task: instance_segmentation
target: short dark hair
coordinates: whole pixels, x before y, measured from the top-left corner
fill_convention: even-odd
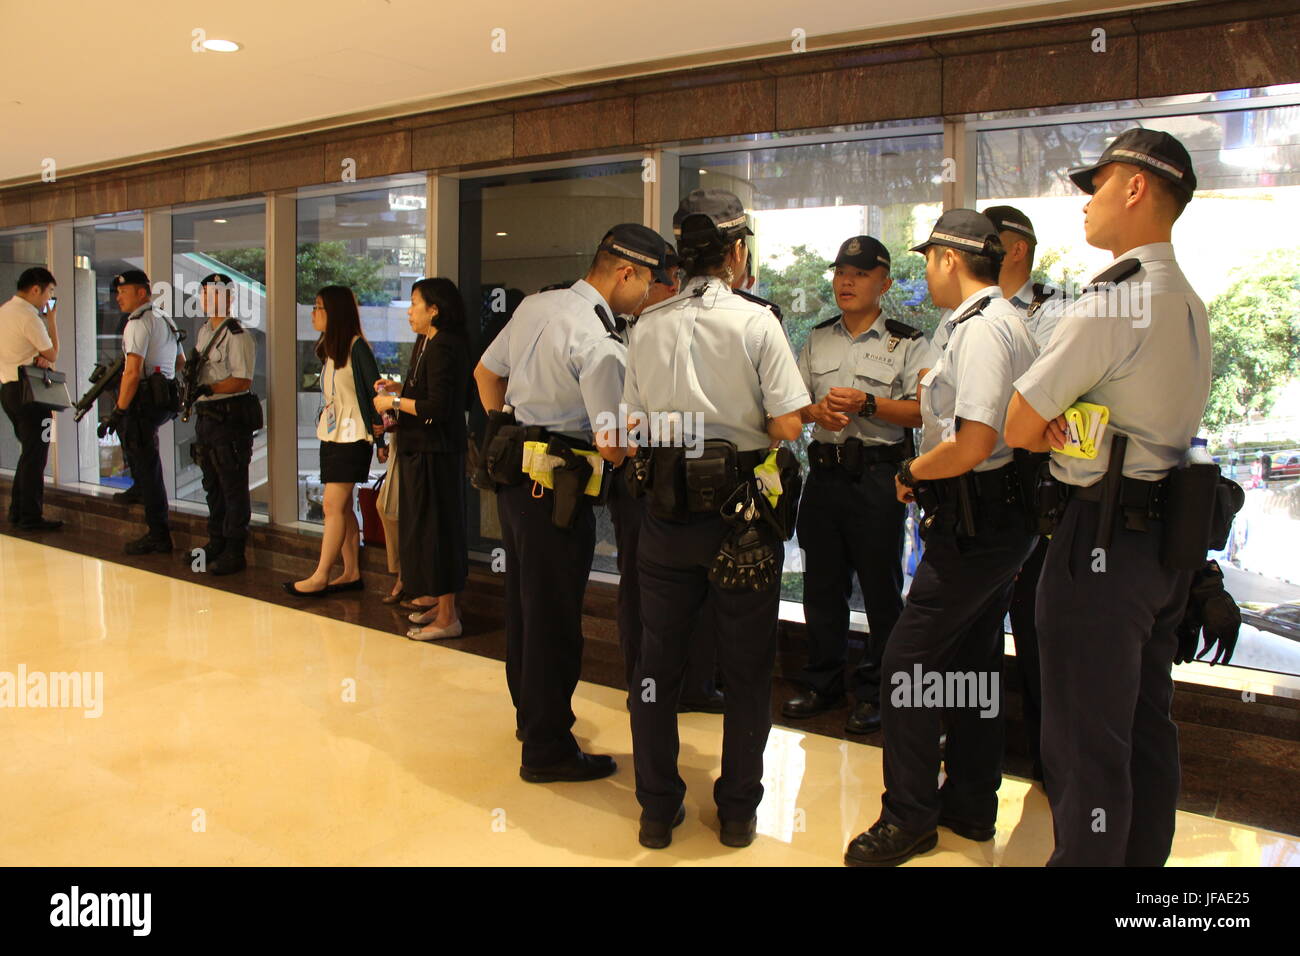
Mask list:
[[[1172,221],[1176,221],[1182,214],[1192,197],[1187,191],[1164,177],[1152,173],[1148,170],[1139,170],[1145,173],[1147,181],[1152,187],[1158,204],[1172,214]]]
[[[984,251],[978,253],[955,249],[953,251],[977,280],[993,285],[997,284],[1005,251],[999,239],[991,236],[987,241]]]
[[[43,289],[53,284],[57,284],[54,275],[44,266],[35,266],[24,270],[20,275],[17,281],[17,291],[24,291],[35,286]]]
[[[466,322],[466,311],[463,299],[456,284],[450,279],[442,277],[427,277],[419,280],[412,286],[412,296],[417,292],[426,305],[436,307],[438,313],[432,323],[439,331],[464,329]]]
[[[315,353],[322,362],[331,357],[336,368],[341,369],[347,366],[350,356],[351,343],[356,336],[363,335],[355,294],[346,286],[332,285],[322,288],[317,294],[324,306],[327,318],[326,327],[315,347]]]

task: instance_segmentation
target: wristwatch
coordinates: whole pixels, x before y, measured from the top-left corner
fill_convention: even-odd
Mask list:
[[[873,418],[876,414],[877,408],[876,396],[867,392],[862,408],[858,411],[858,416],[867,419]]]
[[[394,395],[392,398],[392,405],[391,407],[392,411],[397,412],[400,410],[400,396]]]
[[[897,476],[900,483],[909,488],[913,488],[917,487],[918,482],[911,473],[911,465],[915,461],[915,457],[911,457],[903,460],[900,464]]]

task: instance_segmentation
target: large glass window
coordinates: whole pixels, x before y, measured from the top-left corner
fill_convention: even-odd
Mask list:
[[[17,231],[0,233],[0,303],[8,300],[15,293],[18,278],[25,269],[46,264],[47,245],[45,229],[31,231]],[[18,441],[9,423],[6,419],[0,423],[0,469],[13,470],[16,466],[20,451]],[[52,460],[47,466],[47,474],[52,466]]]
[[[313,350],[319,335],[312,329],[311,314],[317,292],[327,284],[351,287],[359,304],[363,332],[372,347],[382,374],[401,376],[408,363],[414,339],[407,320],[411,288],[425,273],[427,197],[423,179],[367,184],[359,189],[323,193],[308,190],[299,195],[297,218],[297,273],[298,479],[300,520],[323,522],[322,487],[319,477],[319,442],[315,433],[321,398],[318,381],[322,365]]]
[[[73,277],[70,296],[75,304],[75,377],[76,382],[69,392],[83,393],[95,364],[109,365],[120,356],[126,316],[118,308],[109,286],[114,276],[128,269],[144,269],[143,219],[138,212],[124,216],[102,217],[75,227]],[[81,482],[122,488],[131,485],[118,437],[113,433],[100,440],[96,433],[98,416],[108,414],[115,401],[115,392],[108,390],[100,397],[97,410],[84,416],[78,427],[79,477]],[[62,363],[72,373],[72,363]],[[61,300],[66,292],[61,285]]]
[[[843,240],[862,234],[878,237],[891,251],[893,284],[882,304],[887,315],[932,332],[939,316],[928,300],[923,257],[906,251],[927,234],[941,211],[944,163],[941,133],[936,133],[687,156],[682,159],[680,181],[682,196],[696,188],[722,188],[737,194],[754,219],[756,292],[783,308],[785,330],[796,355],[801,350],[813,325],[838,314],[831,285],[830,264]],[[803,600],[803,571],[796,538],[788,542],[782,593],[784,600]],[[794,447],[805,465],[809,428]],[[850,606],[860,611],[864,608],[856,579]]]
[[[1112,259],[1110,254],[1085,244],[1082,211],[1086,198],[1066,177],[1067,168],[1094,160],[1116,134],[1137,124],[1177,135],[1190,151],[1200,187],[1174,228],[1173,239],[1181,267],[1209,309],[1214,353],[1214,378],[1202,429],[1223,472],[1249,489],[1226,552],[1216,556],[1246,619],[1233,664],[1300,674],[1300,456],[1300,246],[1295,227],[1300,210],[1300,106],[1279,107],[1154,118],[987,129],[978,134],[980,206],[1011,203],[1030,215],[1039,238],[1034,276],[1057,282],[1083,282]],[[1212,99],[1234,99],[1233,94],[1216,94]]]
[[[174,321],[187,332],[186,355],[195,347],[199,331],[204,322],[198,284],[206,276],[215,272],[229,275],[236,285],[232,300],[232,313],[253,340],[257,355],[252,390],[264,404],[269,396],[267,381],[265,203],[260,201],[178,213],[172,216]],[[182,501],[205,502],[200,469],[192,460],[191,451],[195,433],[195,419],[185,422],[176,419],[174,430],[176,449],[176,497]],[[267,432],[265,428],[256,434],[249,476],[254,512],[268,513],[270,493],[267,470]]]
[[[481,352],[505,324],[523,297],[551,284],[572,281],[584,277],[603,233],[614,224],[642,221],[644,189],[639,160],[463,180],[460,187],[460,288],[466,300],[475,347]],[[501,533],[494,497],[468,488],[470,548],[489,552],[498,545]],[[597,543],[593,568],[602,571],[616,571],[617,557],[613,528],[606,509],[597,509]],[[471,429],[480,434],[484,416],[476,391],[471,387],[470,416]]]

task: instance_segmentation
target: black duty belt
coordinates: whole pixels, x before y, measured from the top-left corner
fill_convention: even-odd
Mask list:
[[[1135,530],[1143,530],[1133,519],[1144,518],[1158,521],[1163,518],[1168,482],[1168,477],[1151,481],[1124,476],[1121,481],[1118,506],[1127,517],[1126,524]],[[1092,485],[1084,487],[1061,483],[1070,497],[1089,502],[1102,502],[1106,496],[1107,478],[1103,478]]]
[[[808,449],[809,469],[818,476],[840,474],[859,475],[866,466],[886,462],[901,462],[907,455],[906,442],[887,444],[868,445],[857,438],[849,438],[843,444],[812,442]]]

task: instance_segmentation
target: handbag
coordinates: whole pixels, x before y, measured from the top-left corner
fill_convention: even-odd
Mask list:
[[[44,369],[34,365],[18,367],[21,386],[21,402],[24,406],[33,405],[43,409],[54,411],[66,409],[73,405],[66,384],[66,374],[52,369]]]
[[[396,452],[396,436],[390,438],[390,447],[386,473],[379,480],[376,501],[377,510],[381,517],[386,517],[391,520],[397,517],[399,491],[398,486],[399,481],[398,460]]]

